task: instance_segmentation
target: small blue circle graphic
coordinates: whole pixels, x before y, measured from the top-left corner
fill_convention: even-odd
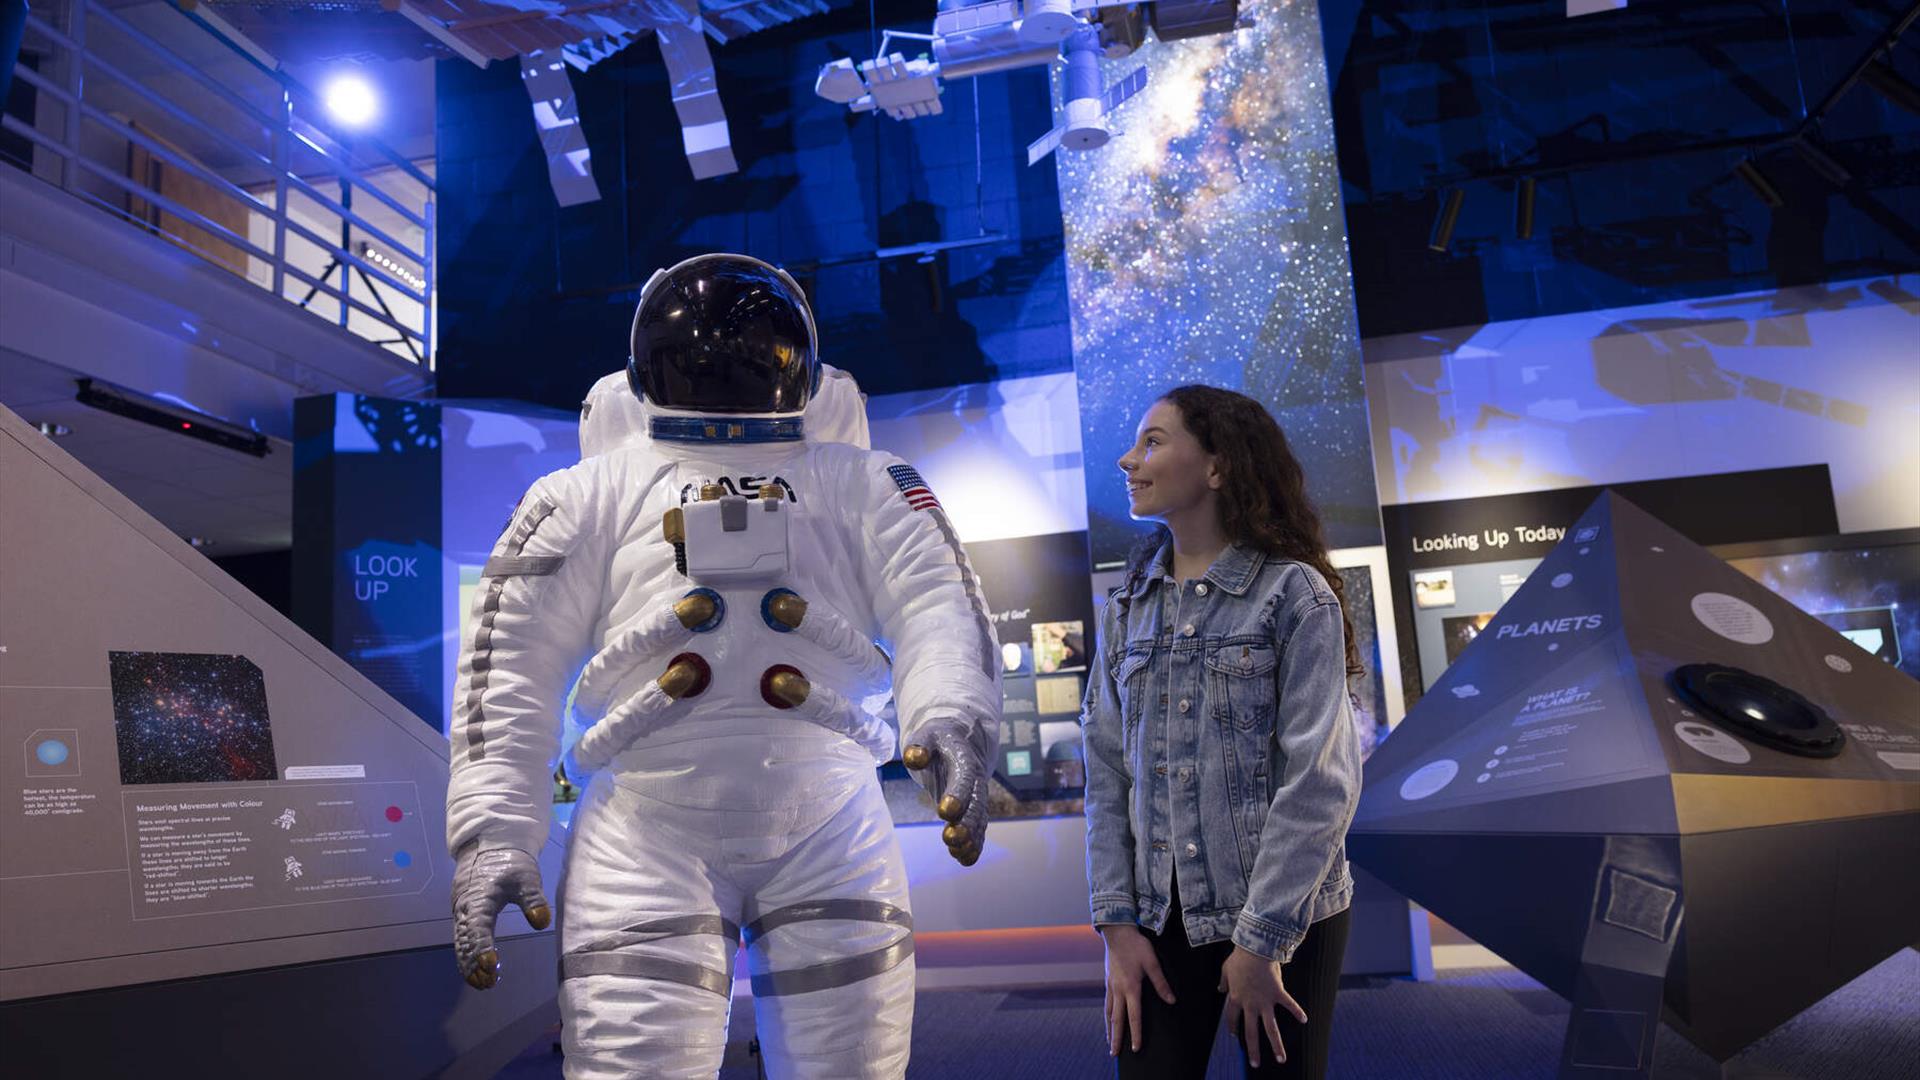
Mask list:
[[[409,852],[405,851],[399,851],[395,853],[393,860],[395,865],[400,868],[406,868],[410,866],[412,862],[412,858]]]
[[[35,751],[37,759],[42,763],[49,766],[57,766],[62,764],[69,758],[69,748],[65,742],[57,739],[47,739],[37,745]]]

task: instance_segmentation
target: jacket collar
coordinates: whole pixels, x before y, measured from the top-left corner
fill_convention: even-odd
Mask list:
[[[1243,596],[1251,586],[1268,556],[1258,549],[1231,543],[1217,558],[1205,575],[1205,579],[1217,587],[1235,596]],[[1152,557],[1143,564],[1143,570],[1129,582],[1128,595],[1133,598],[1141,596],[1150,584],[1168,577],[1171,573],[1172,548],[1170,538],[1159,546]]]
[[[1234,543],[1227,548],[1209,569],[1206,578],[1220,588],[1235,596],[1244,595],[1253,583],[1267,557],[1263,551]]]

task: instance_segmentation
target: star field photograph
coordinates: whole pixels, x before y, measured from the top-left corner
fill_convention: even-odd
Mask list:
[[[1129,449],[1139,419],[1157,396],[1182,383],[1199,382],[1237,390],[1261,401],[1276,416],[1303,465],[1333,548],[1379,543],[1379,529],[1354,298],[1317,7],[1299,0],[1252,0],[1241,7],[1251,24],[1237,31],[1151,45],[1124,59],[1104,61],[1103,78],[1110,87],[1143,65],[1149,72],[1145,89],[1109,117],[1115,136],[1102,150],[1061,153],[1058,173],[1066,241],[1074,361],[1079,383],[1091,542],[1096,569],[1118,565],[1141,527],[1131,522],[1116,460]]]
[[[271,780],[278,777],[263,674],[253,662],[241,655],[151,652],[109,652],[110,674],[122,784],[216,783]]]

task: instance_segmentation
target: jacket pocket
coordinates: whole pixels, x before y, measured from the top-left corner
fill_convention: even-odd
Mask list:
[[[1271,642],[1263,640],[1229,641],[1210,651],[1205,661],[1208,672],[1208,695],[1215,715],[1229,720],[1237,731],[1271,733],[1274,727],[1277,687],[1274,673],[1277,666],[1276,652]]]
[[[1212,866],[1214,883],[1227,895],[1229,882],[1237,878],[1236,888],[1244,888],[1250,879],[1259,850],[1271,801],[1270,761],[1271,737],[1266,731],[1240,730],[1228,715],[1218,711],[1214,717],[1214,736],[1218,741],[1218,748],[1203,748],[1203,752],[1218,755],[1220,793],[1225,800],[1211,808],[1210,819],[1220,831],[1231,827],[1232,848],[1226,847],[1224,834],[1220,834],[1220,846],[1221,860]],[[1228,866],[1225,853],[1230,850],[1238,856],[1238,866]]]

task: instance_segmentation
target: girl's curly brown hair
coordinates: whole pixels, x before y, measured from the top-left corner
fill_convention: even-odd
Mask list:
[[[1345,636],[1346,669],[1349,677],[1364,674],[1345,603],[1343,579],[1330,561],[1320,516],[1306,494],[1304,471],[1275,418],[1258,401],[1231,390],[1190,383],[1170,390],[1159,398],[1174,405],[1206,454],[1214,455],[1223,480],[1218,503],[1220,529],[1228,541],[1308,565],[1321,575],[1340,603]],[[1166,535],[1164,525],[1135,552],[1134,570],[1156,550]]]

